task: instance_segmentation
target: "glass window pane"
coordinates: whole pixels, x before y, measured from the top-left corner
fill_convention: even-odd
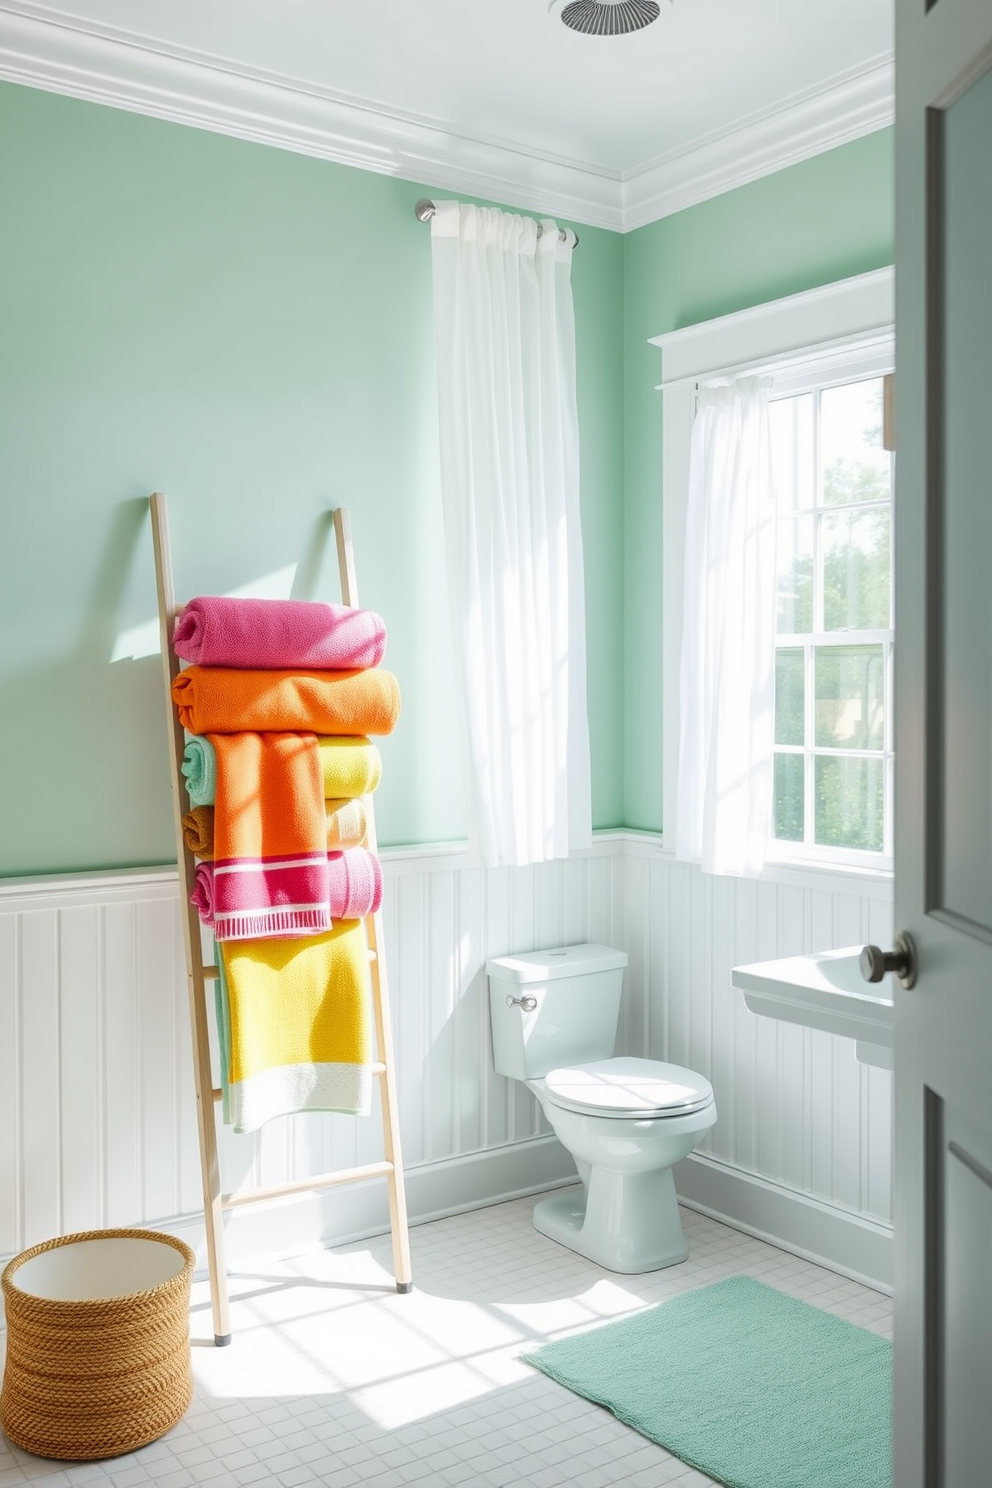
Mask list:
[[[883,850],[884,794],[884,765],[882,760],[816,756],[814,760],[815,804],[814,836],[816,844],[876,851]]]
[[[823,478],[823,502],[828,505],[886,499],[891,496],[891,461],[889,453],[882,446],[882,397],[883,381],[880,377],[823,390],[820,396],[820,453]]]
[[[824,747],[860,749],[882,749],[884,741],[884,666],[882,645],[828,646],[815,648],[814,665],[815,745]]]
[[[778,587],[777,629],[779,634],[809,634],[813,627],[813,518],[801,518],[779,522],[777,553]]]
[[[814,506],[815,493],[814,394],[806,393],[796,397],[774,400],[769,403],[770,432],[772,447],[772,472],[779,514],[784,517],[802,508]]]
[[[779,648],[776,653],[775,706],[775,744],[804,745],[804,651],[798,648]]]
[[[804,841],[804,756],[797,754],[776,754],[774,758],[774,835],[779,840]]]
[[[824,624],[825,630],[888,629],[890,624],[890,509],[886,507],[832,513],[821,518]]]

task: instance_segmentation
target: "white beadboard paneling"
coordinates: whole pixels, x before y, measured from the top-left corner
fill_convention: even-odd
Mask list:
[[[136,936],[137,904],[123,897],[91,911],[102,915],[104,930],[102,981],[104,1013],[103,1025],[104,1081],[101,1092],[105,1119],[104,1207],[101,1224],[125,1227],[141,1215],[141,1163],[138,1123],[139,1096],[137,1055],[139,1002],[135,994]]]
[[[165,870],[0,883],[0,1118],[5,1136],[0,1153],[0,1255],[68,1230],[162,1222],[199,1210],[202,1200],[177,877]],[[622,840],[614,837],[573,860],[523,869],[480,870],[459,849],[384,854],[386,964],[392,1007],[405,1166],[413,1169],[466,1160],[498,1175],[504,1193],[508,1163],[476,1161],[548,1132],[537,1103],[521,1085],[493,1072],[485,963],[488,956],[587,939],[622,943]],[[220,1126],[219,1146],[224,1189],[269,1185],[382,1157],[382,1128],[378,1100],[368,1121],[333,1114],[283,1118],[246,1137]]]
[[[175,1004],[182,986],[182,962],[176,952],[179,924],[172,897],[139,903],[137,912],[134,994],[139,1007],[138,1104],[136,1115],[140,1132],[140,1169],[142,1177],[142,1210],[147,1216],[176,1213],[179,1207],[178,1178],[179,1083],[177,1061]]]
[[[18,1023],[19,999],[17,992],[19,977],[17,950],[17,919],[12,915],[0,915],[0,1131],[3,1135],[0,1145],[0,1254],[7,1254],[17,1249],[22,1228],[20,1178],[22,1142],[20,1112],[20,1086],[21,1080],[20,1041]]]
[[[500,1194],[510,1190],[512,1168],[548,1130],[537,1103],[521,1085],[494,1074],[484,962],[491,956],[589,939],[619,946],[629,954],[618,1049],[688,1064],[712,1078],[720,1117],[701,1150],[715,1163],[870,1221],[888,1222],[890,1211],[891,1076],[856,1063],[852,1043],[750,1015],[729,979],[733,964],[869,939],[888,945],[892,934],[891,902],[881,885],[830,876],[780,872],[760,881],[713,879],[662,854],[655,839],[620,833],[599,836],[590,854],[532,868],[481,870],[458,848],[384,853],[386,960],[393,1016],[405,1165],[412,1171],[464,1173],[474,1203],[485,1199],[485,1172],[499,1173]],[[177,879],[165,870],[0,885],[0,1220],[0,1255],[66,1230],[165,1221],[200,1209],[201,1196]],[[219,1127],[224,1188],[265,1185],[376,1159],[383,1149],[378,1101],[368,1121],[337,1115],[286,1117],[247,1137]],[[306,1211],[333,1238],[337,1214],[364,1215],[367,1203],[332,1194]]]
[[[392,934],[387,933],[387,947],[403,946],[402,956],[388,956],[396,1061],[402,1076],[398,1082],[404,1160],[413,1165],[429,1160],[429,1128],[424,1115],[429,1113],[430,1082],[428,1068],[430,1057],[429,1010],[425,1005],[428,981],[425,959],[424,919],[429,877],[406,875],[396,883],[394,893],[386,898],[393,900]],[[438,1073],[439,1098],[446,1102],[450,1097],[446,1090],[444,1074]]]
[[[624,888],[628,945],[636,997],[645,1001],[651,1056],[686,1064],[706,1074],[714,1084],[720,1118],[700,1150],[719,1163],[871,1221],[890,1222],[891,1074],[857,1063],[853,1042],[751,1014],[730,979],[733,965],[875,939],[887,945],[892,937],[891,897],[885,883],[822,873],[774,872],[760,880],[715,878],[665,855],[642,839],[627,842]]]
[[[60,1056],[60,951],[57,910],[32,910],[23,915],[20,925],[20,974],[29,995],[21,997],[19,1010],[20,1040],[20,1115],[21,1159],[18,1177],[21,1193],[24,1243],[28,1245],[62,1232],[61,1141],[62,1070]]]
[[[102,1055],[102,1004],[100,976],[102,916],[84,908],[65,909],[61,915],[61,1007],[60,1035],[61,1087],[62,1224],[67,1233],[87,1229],[92,1211],[92,1194],[103,1194],[103,1103],[101,1095],[105,1082]]]
[[[479,977],[482,983],[482,996],[487,994],[484,966],[487,959],[506,953],[512,946],[510,922],[510,875],[508,869],[498,869],[479,875],[479,888],[483,921]],[[491,1032],[487,1015],[485,1032],[486,1048],[484,1083],[485,1147],[494,1146],[502,1139],[509,1125],[508,1113],[513,1096],[510,1082],[492,1071]]]
[[[455,1137],[460,1154],[480,1150],[489,1144],[487,1121],[489,1084],[493,1078],[489,1035],[488,990],[480,948],[484,945],[483,876],[481,869],[447,876],[444,903],[448,944],[438,942],[437,955],[450,962],[450,982],[454,1005],[453,1031]]]

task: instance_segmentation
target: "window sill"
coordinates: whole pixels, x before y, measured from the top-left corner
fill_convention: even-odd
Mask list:
[[[845,891],[888,902],[893,899],[894,879],[892,868],[873,868],[839,864],[818,864],[779,860],[767,861],[759,877],[754,882],[767,883],[808,890],[819,890],[829,892]],[[677,861],[674,851],[666,847],[662,834],[627,828],[623,833],[626,854],[641,857],[661,857],[673,863]]]

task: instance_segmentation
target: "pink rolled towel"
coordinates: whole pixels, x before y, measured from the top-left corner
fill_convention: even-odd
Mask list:
[[[383,887],[381,864],[377,856],[362,848],[355,848],[328,854],[331,917],[334,922],[340,919],[357,919],[376,912],[381,907]]]
[[[383,888],[382,870],[379,858],[361,847],[328,854],[329,904],[331,921],[358,919],[375,912],[381,907]],[[197,864],[194,889],[190,897],[204,925],[214,928],[215,889],[213,863]],[[300,934],[313,933],[305,931],[283,931],[274,938],[298,938]]]
[[[214,927],[214,898],[213,867],[212,863],[199,862],[196,867],[194,888],[189,900],[197,909],[202,923],[209,928]]]
[[[348,670],[374,668],[382,661],[386,642],[385,623],[376,612],[322,603],[289,600],[241,599],[205,595],[189,602],[175,624],[173,643],[176,656],[204,666],[274,669]]]

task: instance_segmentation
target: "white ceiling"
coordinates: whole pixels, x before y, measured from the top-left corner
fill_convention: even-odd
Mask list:
[[[277,141],[410,177],[448,182],[421,169],[444,155],[465,186],[473,172],[505,200],[515,178],[523,206],[557,174],[566,210],[570,193],[580,221],[658,215],[672,208],[664,190],[710,194],[706,178],[718,157],[725,165],[739,143],[745,178],[879,126],[891,115],[892,0],[663,0],[660,18],[640,33],[622,37],[586,37],[569,32],[547,0],[66,0],[63,5],[0,2],[0,75],[181,118],[183,91],[224,93],[224,109],[238,111],[231,90],[252,82],[255,115],[270,122],[285,112],[301,139]],[[337,149],[319,147],[320,128],[340,141]],[[774,136],[782,161],[764,161]],[[230,130],[266,138],[261,125]],[[128,86],[150,96],[129,99]],[[371,158],[359,160],[365,141]]]

